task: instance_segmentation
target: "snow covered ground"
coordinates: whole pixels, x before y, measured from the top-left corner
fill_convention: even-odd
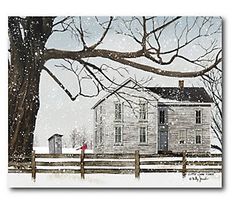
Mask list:
[[[212,188],[220,188],[222,185],[221,174],[189,174],[183,179],[181,173],[150,173],[148,174],[141,174],[139,179],[136,179],[133,174],[89,174],[85,175],[85,179],[81,179],[80,174],[37,174],[36,182],[33,182],[31,178],[31,174],[8,174],[8,186],[14,188],[21,187],[54,187],[52,188],[61,187],[73,187],[77,188],[92,187],[90,188],[99,187],[119,187],[123,188],[128,187],[143,187],[166,188],[175,188],[179,187],[188,188],[203,188],[207,187]]]
[[[93,187],[119,187],[123,188],[128,187],[143,187],[166,188],[209,188],[218,188],[222,187],[222,173],[207,173],[209,174],[188,173],[184,179],[181,173],[141,173],[139,179],[135,179],[134,174],[85,174],[85,179],[81,179],[80,174],[37,174],[35,183],[31,178],[31,174],[12,174],[8,174],[8,186],[14,188],[21,187],[54,187],[73,187],[78,188]],[[48,153],[48,148],[42,147],[35,147],[36,153]],[[63,153],[81,153],[78,150],[69,148],[63,148]],[[92,153],[92,150],[86,150],[86,153]],[[56,161],[59,159],[50,159],[50,161]],[[41,162],[47,159],[40,159]],[[174,160],[179,160],[182,158],[178,158]],[[70,159],[71,162],[74,159]],[[151,168],[155,168],[152,165]],[[61,157],[59,160],[62,161]]]

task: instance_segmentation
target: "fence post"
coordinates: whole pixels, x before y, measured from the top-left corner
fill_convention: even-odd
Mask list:
[[[139,150],[136,150],[135,153],[135,178],[139,178],[140,176],[140,159]]]
[[[183,151],[182,156],[182,176],[185,177],[186,175],[186,169],[187,161],[186,157],[187,151]]]
[[[35,182],[36,180],[36,165],[35,156],[35,152],[33,149],[32,154],[31,164],[32,172],[32,178]]]
[[[84,150],[81,150],[80,161],[80,166],[81,178],[84,179],[85,178],[84,173],[85,175],[84,163],[84,159],[85,155]]]

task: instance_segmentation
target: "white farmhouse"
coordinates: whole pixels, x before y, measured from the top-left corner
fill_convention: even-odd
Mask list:
[[[114,91],[108,94],[93,106],[94,114],[94,153],[134,153],[135,150],[140,150],[140,153],[181,152],[186,150],[188,152],[210,152],[210,148],[211,106],[213,102],[203,87],[184,87],[184,81],[179,81],[179,87],[144,87],[129,78]]]

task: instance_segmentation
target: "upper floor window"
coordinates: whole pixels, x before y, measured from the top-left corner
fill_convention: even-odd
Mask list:
[[[143,126],[145,127],[140,127],[139,131],[141,132],[139,132],[140,136],[140,143],[147,143],[147,127]]]
[[[147,103],[145,102],[140,102],[140,112],[139,119],[142,120],[146,120],[147,118]]]
[[[115,129],[115,134],[114,132],[115,136],[115,144],[119,144],[122,143],[122,126],[116,126]]]
[[[121,120],[122,118],[122,104],[120,103],[115,103],[115,120]]]
[[[165,110],[160,110],[159,113],[159,123],[161,124],[165,124],[166,123],[165,118]]]
[[[201,110],[196,110],[196,124],[201,124],[202,120],[201,114]]]
[[[97,108],[95,108],[95,117],[94,115],[95,118],[95,122],[97,122]]]
[[[100,120],[100,124],[102,122],[103,118],[103,108],[104,107],[100,106],[100,114],[99,112]]]

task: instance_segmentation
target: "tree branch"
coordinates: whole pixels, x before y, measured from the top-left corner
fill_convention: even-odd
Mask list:
[[[181,16],[177,16],[179,17],[176,17],[170,21],[164,24],[159,27],[158,27],[155,29],[149,32],[147,35],[148,36],[152,34],[157,32],[158,31],[159,31],[164,28],[171,24],[177,20],[181,18]]]
[[[54,59],[64,59],[79,60],[92,57],[99,57],[108,59],[121,64],[129,66],[148,72],[164,76],[175,77],[194,77],[201,76],[213,69],[216,68],[219,63],[222,62],[221,47],[217,46],[218,41],[215,38],[208,47],[207,44],[203,45],[204,42],[198,42],[197,47],[201,47],[200,51],[205,51],[195,58],[185,54],[185,50],[192,46],[196,46],[195,41],[199,39],[208,37],[217,33],[219,33],[219,29],[212,27],[214,23],[212,18],[205,17],[203,18],[196,18],[192,23],[186,18],[179,22],[180,16],[171,19],[167,18],[163,18],[161,22],[155,21],[155,17],[133,17],[130,19],[121,19],[128,32],[123,32],[121,28],[120,34],[124,35],[126,34],[130,37],[134,38],[137,42],[139,44],[140,50],[129,52],[125,52],[106,49],[97,49],[96,47],[101,44],[111,27],[113,17],[110,17],[109,21],[104,23],[108,24],[106,29],[102,26],[104,31],[99,40],[94,44],[90,46],[87,45],[84,38],[85,32],[82,26],[82,20],[80,17],[79,26],[78,28],[74,22],[75,31],[77,31],[77,35],[83,46],[83,49],[79,51],[67,51],[52,49],[45,50],[44,56],[45,60]],[[169,65],[175,62],[176,59],[181,59],[182,61],[199,67],[198,71],[188,71],[184,72],[176,70],[167,69],[163,69],[159,66],[165,65]],[[168,41],[168,36],[164,33],[171,24],[174,24],[173,36],[175,35],[177,43],[177,46],[167,50],[161,48],[167,48],[162,45],[160,38],[161,34],[166,35],[166,41]],[[157,66],[150,64],[144,64],[138,63],[138,59],[134,60],[128,58],[143,58],[158,64]],[[134,26],[136,30],[132,30],[132,25]],[[159,24],[156,27],[155,23]],[[180,30],[179,34],[176,32]],[[215,53],[217,54],[215,58]],[[164,58],[168,60],[163,60]]]
[[[222,57],[217,60],[210,66],[199,71],[188,72],[184,72],[169,70],[165,70],[147,65],[142,64],[125,59],[126,58],[135,58],[140,57],[143,55],[143,51],[141,50],[134,52],[119,52],[110,50],[96,49],[89,51],[89,49],[84,51],[66,51],[53,49],[49,49],[45,51],[45,58],[46,60],[53,59],[68,59],[79,60],[83,58],[94,57],[100,57],[109,59],[122,64],[137,68],[144,71],[149,72],[160,75],[172,77],[195,77],[200,76],[208,72],[216,66],[221,62],[222,62]]]
[[[211,143],[211,148],[219,150],[221,153],[223,152],[222,148],[216,145],[212,144]]]
[[[98,42],[88,48],[92,49],[91,50],[96,48],[99,44],[101,44],[109,30],[113,19],[112,15],[109,20],[108,26],[107,27],[103,34]]]
[[[198,71],[184,72],[169,70],[162,70],[162,69],[146,65],[145,65],[128,60],[122,58],[116,59],[114,58],[110,58],[111,60],[116,61],[125,65],[127,65],[140,69],[144,71],[149,72],[160,75],[164,76],[173,77],[197,77],[202,75],[210,71],[211,70],[222,61],[222,58],[219,58],[215,63],[208,67],[202,70]]]
[[[64,91],[69,97],[72,101],[76,100],[76,98],[78,97],[78,93],[74,98],[72,95],[69,91],[67,88],[66,90],[66,88],[59,80],[49,69],[44,66],[43,67],[43,68],[53,79],[61,88],[63,91],[64,89]]]
[[[67,17],[66,17],[59,21],[53,24],[53,27],[55,27],[55,26],[63,23],[70,18],[72,17],[69,16]]]

